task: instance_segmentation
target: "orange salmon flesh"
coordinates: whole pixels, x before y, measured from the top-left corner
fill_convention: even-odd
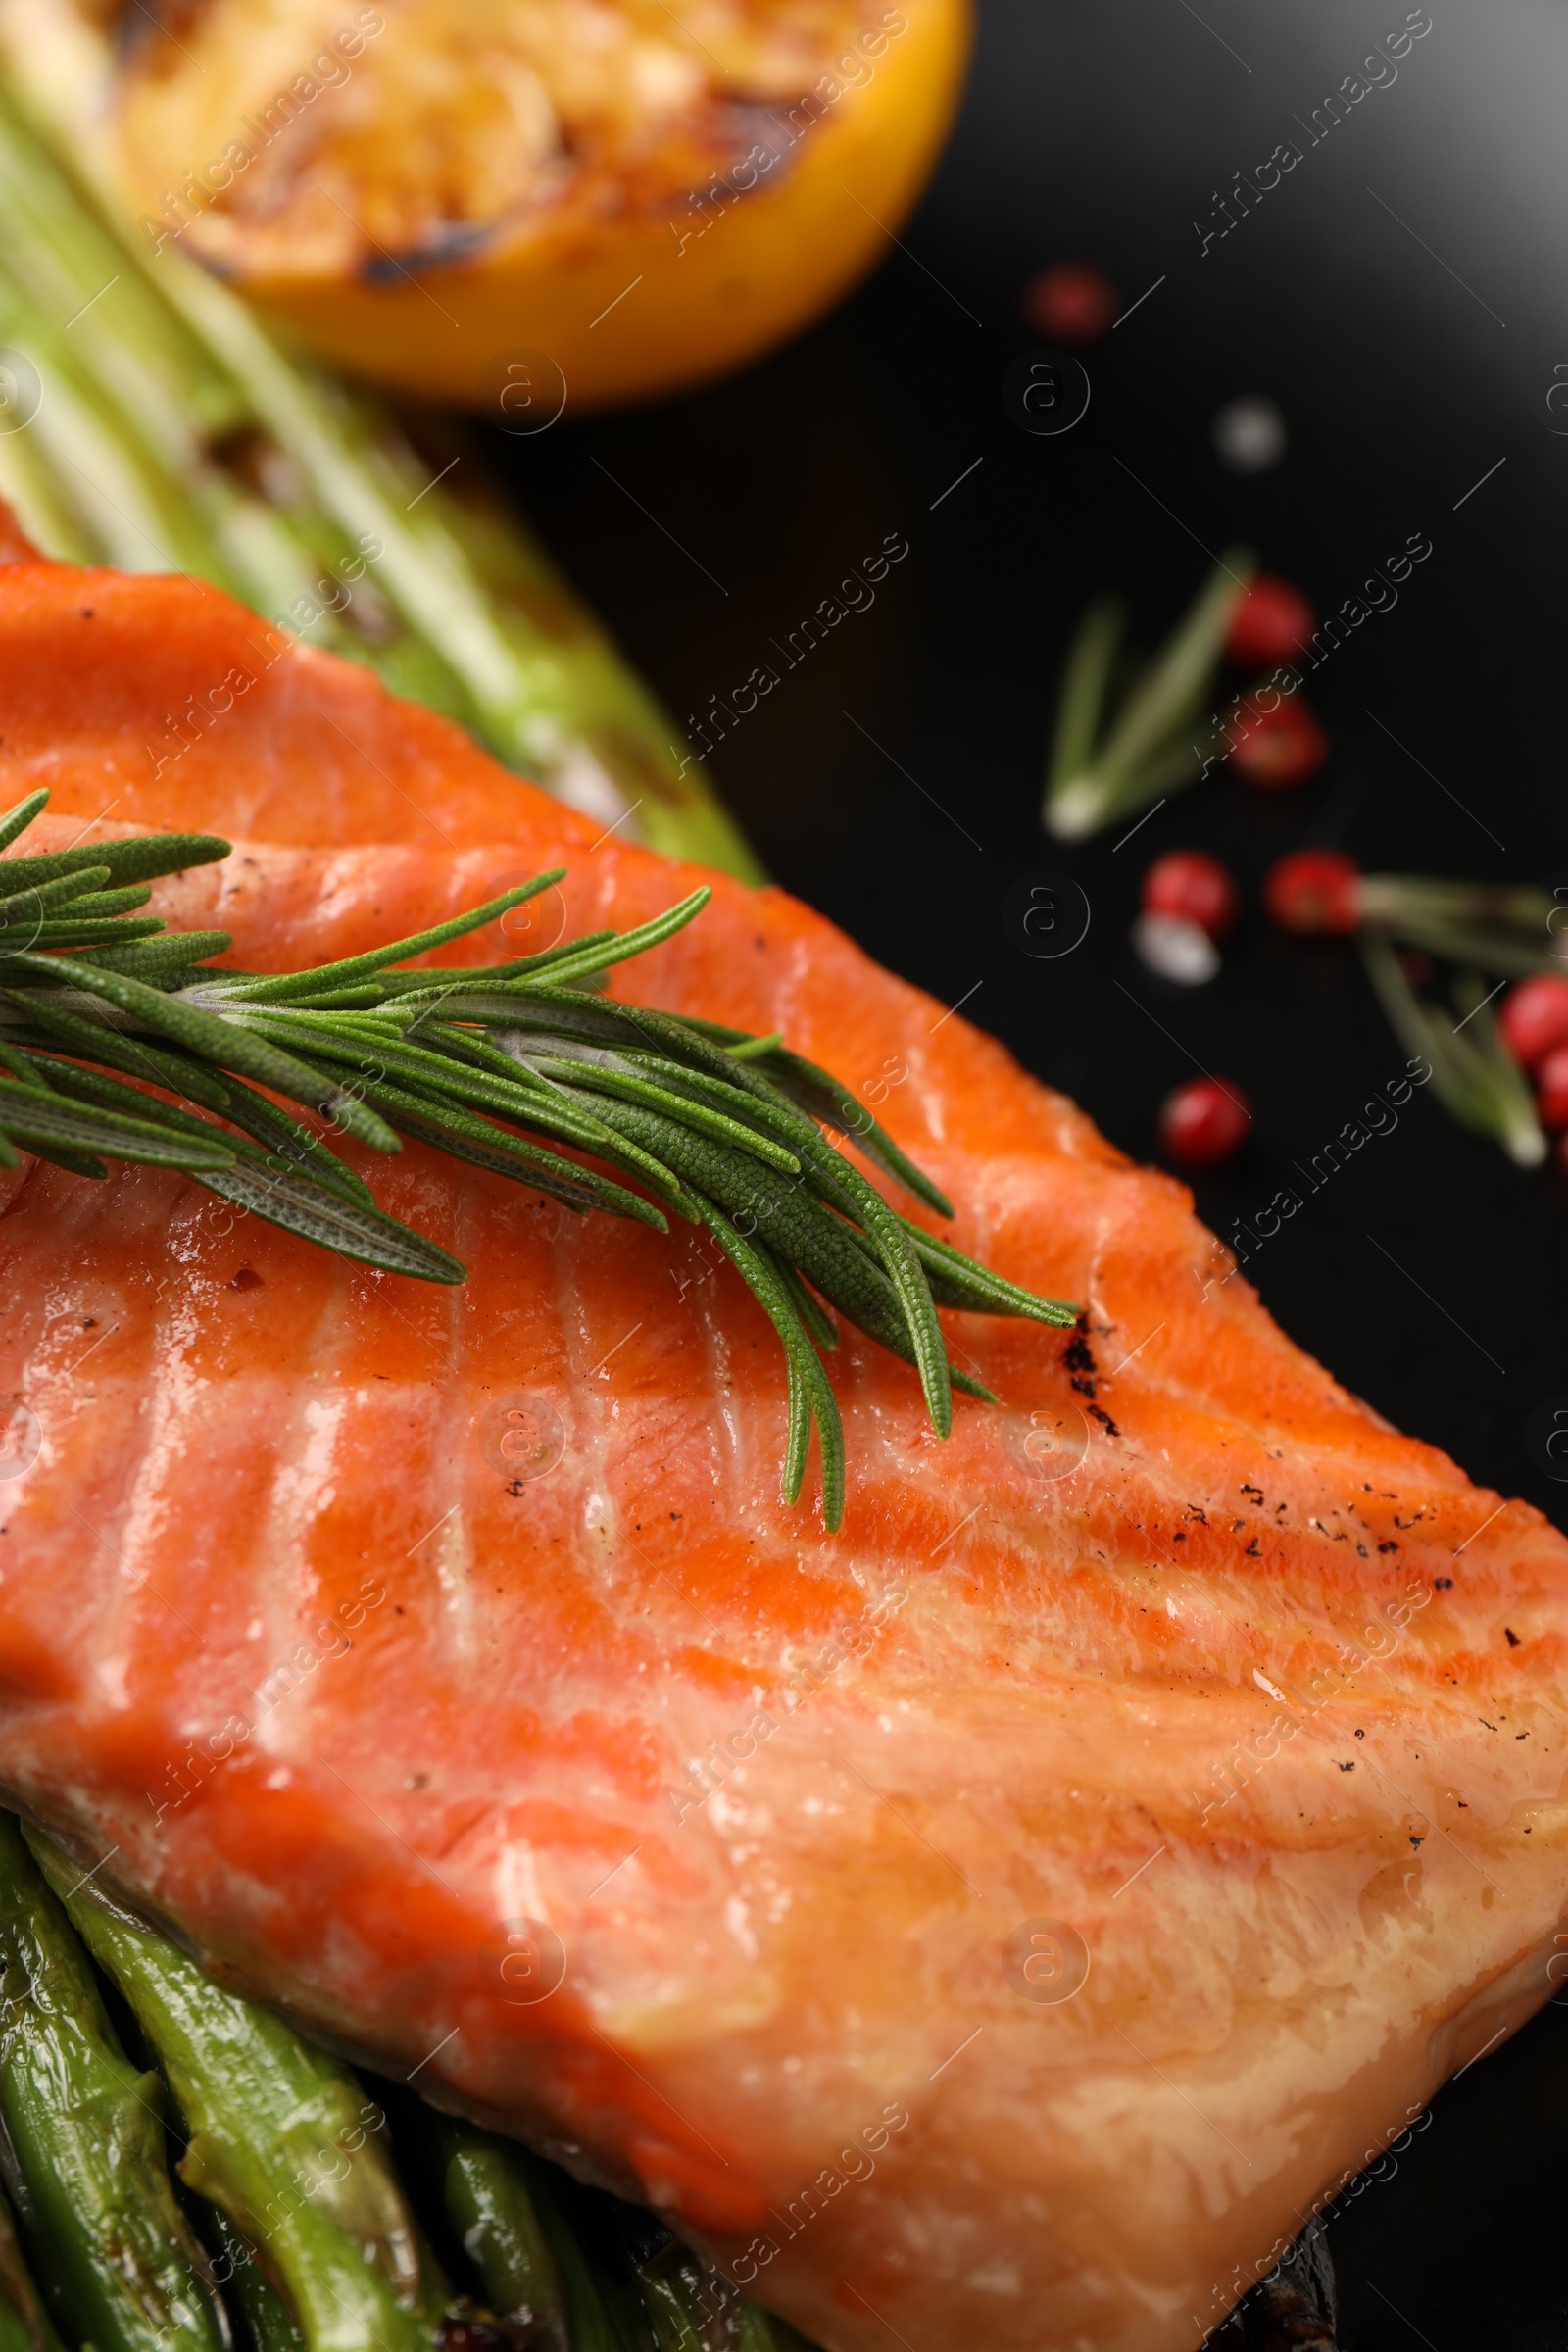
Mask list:
[[[386,1207],[462,1258],[470,1279],[450,1291],[354,1266],[236,1211],[178,1174],[124,1168],[94,1184],[31,1160],[0,1178],[0,1405],[16,1400],[0,1491],[0,1788],[127,1900],[301,2026],[659,2210],[829,2352],[1188,2352],[1336,2189],[1408,2127],[1443,2081],[1544,2001],[1567,1878],[1562,1795],[1568,1545],[1534,1510],[1474,1488],[1444,1454],[1399,1435],[1284,1338],[1167,1176],[1130,1163],[1075,1108],[789,896],[719,879],[699,922],[617,976],[618,994],[787,1038],[858,1091],[906,1065],[879,1114],[958,1206],[954,1240],[1011,1280],[1087,1305],[1079,1331],[945,1313],[951,1347],[1004,1401],[956,1400],[951,1441],[932,1435],[912,1371],[850,1331],[831,1365],[850,1455],[844,1532],[777,1501],[786,1376],[770,1326],[710,1241],[569,1212],[411,1144],[396,1160],[346,1148]],[[26,851],[151,827],[220,831],[233,857],[155,886],[154,912],[234,933],[233,961],[264,970],[347,955],[438,920],[544,866],[570,868],[557,895],[442,956],[496,961],[571,930],[644,920],[703,878],[597,827],[504,772],[450,725],[188,582],[19,562],[0,571],[0,804],[51,787]]]

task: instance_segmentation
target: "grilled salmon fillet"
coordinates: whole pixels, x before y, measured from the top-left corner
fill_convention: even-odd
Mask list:
[[[878,1113],[959,1205],[955,1238],[1001,1273],[1085,1304],[1076,1332],[946,1315],[953,1348],[1004,1401],[958,1400],[949,1443],[930,1433],[912,1371],[849,1333],[834,1365],[851,1460],[843,1534],[777,1502],[785,1375],[762,1313],[702,1240],[569,1214],[417,1148],[361,1165],[386,1206],[461,1256],[471,1279],[451,1292],[345,1265],[159,1171],[87,1183],[36,1162],[0,1177],[0,1400],[17,1399],[0,1497],[0,1787],[127,1899],[305,2028],[662,2210],[752,2293],[836,2352],[1186,2352],[1336,2188],[1417,2120],[1435,2087],[1546,1999],[1567,1878],[1563,1778],[1568,1546],[1532,1509],[1475,1489],[1444,1454],[1399,1435],[1282,1336],[1171,1179],[1126,1161],[1073,1106],[784,893],[721,881],[700,922],[621,975],[629,997],[770,1031],[885,1100]],[[517,784],[443,722],[192,584],[20,564],[0,573],[0,783],[53,790],[41,846],[153,825],[221,830],[233,858],[157,886],[160,912],[235,933],[234,960],[264,969],[374,945],[553,863],[571,869],[540,926],[636,922],[695,878]],[[457,955],[527,952],[483,934]]]

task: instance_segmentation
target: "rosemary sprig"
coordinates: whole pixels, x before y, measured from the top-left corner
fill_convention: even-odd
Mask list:
[[[1484,980],[1471,971],[1459,972],[1452,986],[1456,1020],[1413,990],[1394,949],[1380,931],[1368,927],[1359,938],[1364,966],[1397,1038],[1408,1052],[1429,1061],[1435,1094],[1457,1121],[1499,1145],[1517,1164],[1534,1167],[1545,1159],[1547,1148],[1525,1073],[1501,1041]]]
[[[4,860],[0,890],[0,1163],[16,1165],[19,1145],[77,1175],[101,1179],[111,1158],[172,1167],[248,1211],[349,1258],[424,1280],[462,1282],[466,1269],[426,1237],[386,1214],[326,1138],[342,1134],[386,1156],[408,1137],[535,1189],[579,1214],[596,1209],[667,1231],[671,1215],[710,1231],[772,1321],[786,1358],[789,1412],[782,1496],[799,1499],[813,1425],[818,1437],[825,1525],[840,1525],[846,1490],[842,1423],[818,1349],[837,1345],[831,1308],[916,1368],[933,1427],[949,1434],[953,1388],[988,1399],[992,1393],[949,1362],[937,1306],[1070,1325],[1078,1309],[1003,1280],[896,1211],[823,1131],[852,1135],[871,1162],[944,1217],[953,1207],[836,1078],[771,1037],[611,1001],[596,993],[611,968],[671,937],[707,906],[707,886],[628,933],[601,931],[504,965],[401,968],[494,920],[563,878],[557,867],[419,934],[300,972],[258,975],[212,964],[232,943],[225,932],[179,933],[132,910],[148,902],[147,879],[228,855],[218,837],[168,834]],[[40,789],[0,817],[0,850],[18,841],[48,800]]]
[[[1548,1153],[1527,1076],[1502,1039],[1495,1017],[1496,981],[1565,969],[1552,924],[1558,908],[1546,892],[1531,887],[1473,884],[1433,876],[1360,875],[1356,888],[1362,960],[1395,1033],[1407,1048],[1430,1060],[1435,1096],[1460,1124],[1495,1143],[1520,1166],[1539,1166]],[[1394,943],[1442,959],[1449,969],[1453,1015],[1412,987]]]
[[[1191,741],[1194,724],[1210,700],[1230,621],[1255,565],[1249,549],[1229,548],[1158,656],[1132,676],[1118,703],[1112,698],[1125,614],[1121,605],[1102,598],[1090,606],[1068,654],[1042,813],[1045,828],[1058,839],[1080,839],[1194,780],[1203,766],[1204,752]]]
[[[1363,873],[1344,852],[1308,849],[1290,854],[1273,868],[1264,885],[1265,904],[1281,927],[1301,935],[1356,936],[1365,971],[1396,1034],[1408,1051],[1429,1062],[1435,1095],[1455,1119],[1497,1144],[1520,1165],[1540,1165],[1547,1146],[1525,1074],[1498,1027],[1494,1004],[1508,980],[1568,970],[1568,941],[1556,931],[1562,906],[1546,889],[1526,885],[1475,883],[1436,876]],[[1433,957],[1446,966],[1453,1010],[1411,984]]]
[[[1474,884],[1442,877],[1402,874],[1361,874],[1356,884],[1356,907],[1361,922],[1408,945],[1452,961],[1509,978],[1568,969],[1568,941],[1556,932],[1553,924],[1564,908],[1544,890],[1529,886]]]

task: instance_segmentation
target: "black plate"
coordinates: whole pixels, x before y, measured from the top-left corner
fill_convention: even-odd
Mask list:
[[[682,717],[738,684],[891,533],[910,554],[716,749],[713,768],[775,876],[842,922],[878,957],[981,1021],[1135,1154],[1152,1155],[1157,1102],[1200,1062],[1242,1081],[1259,1114],[1244,1155],[1197,1188],[1201,1213],[1221,1232],[1267,1201],[1402,1061],[1348,952],[1271,936],[1256,909],[1257,878],[1287,847],[1330,842],[1376,867],[1528,880],[1568,870],[1563,708],[1568,437],[1547,394],[1568,375],[1564,274],[1568,14],[1550,5],[1433,6],[1433,24],[1387,83],[1311,143],[1313,111],[1406,16],[1403,5],[1259,11],[1234,0],[985,0],[980,52],[958,131],[930,197],[877,277],[811,336],[733,384],[652,413],[576,424],[495,455],[577,579]],[[1553,1169],[1525,1175],[1421,1099],[1323,1190],[1249,1268],[1287,1330],[1395,1422],[1446,1446],[1471,1475],[1563,1518],[1568,1499],[1526,1451],[1531,1413],[1567,1390],[1568,1183]],[[1368,621],[1312,682],[1335,753],[1316,784],[1269,799],[1216,776],[1160,811],[1123,850],[1047,846],[1036,815],[1054,676],[1068,631],[1092,589],[1128,591],[1146,640],[1165,631],[1221,546],[1240,537],[1332,609],[1413,531],[1435,544],[1393,611]],[[1560,2349],[1568,2311],[1560,2255],[1568,2128],[1568,2016],[1553,2007],[1441,2096],[1430,2127],[1333,2221],[1346,2341],[1368,2352]],[[1082,422],[1055,439],[1022,432],[1003,407],[1004,373],[1034,341],[1016,307],[1030,273],[1074,253],[1101,263],[1138,312],[1085,356],[1093,396]],[[1251,911],[1212,987],[1187,992],[1152,979],[1127,946],[1143,866],[1173,845],[1212,847],[1243,878]],[[1056,963],[1019,955],[1002,922],[1008,887],[1042,867],[1076,876],[1094,910],[1085,944]],[[1291,437],[1276,469],[1241,477],[1216,461],[1209,423],[1223,403],[1255,393],[1279,404]],[[1230,235],[1201,248],[1218,194],[1291,139],[1302,161]]]

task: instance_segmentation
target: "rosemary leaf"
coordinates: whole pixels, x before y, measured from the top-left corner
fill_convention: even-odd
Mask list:
[[[182,934],[164,933],[158,939],[146,939],[124,947],[115,944],[94,950],[82,959],[100,968],[123,972],[155,986],[193,964],[225,952],[231,944],[231,935],[219,930]]]
[[[38,1042],[38,1036],[78,1055],[182,1093],[210,1109],[224,1111],[230,1098],[230,1084],[191,1058],[101,1025],[55,1005],[40,992],[30,992],[24,1001],[0,994],[0,1021],[16,1020],[24,1025],[14,1032],[25,1043]]]
[[[230,854],[231,845],[216,836],[188,834],[162,834],[137,836],[5,861],[4,878],[13,893],[51,881],[60,875],[103,867],[114,885],[141,882],[224,858]]]
[[[802,1321],[810,1337],[819,1348],[832,1351],[838,1348],[839,1335],[830,1315],[825,1311],[800,1275],[786,1259],[775,1260],[781,1278],[789,1291]]]
[[[74,1105],[53,1092],[0,1079],[0,1127],[10,1140],[49,1148],[61,1146],[100,1155],[196,1171],[223,1169],[233,1164],[234,1154],[215,1132],[210,1145],[178,1136],[156,1122]]]
[[[118,942],[142,942],[156,937],[164,928],[158,917],[130,921],[77,918],[74,914],[69,917],[37,920],[28,927],[25,944],[28,949],[44,951],[112,947]]]
[[[612,1200],[559,1180],[543,1171],[544,1154],[507,1149],[516,1141],[482,1121],[469,1123],[448,1118],[438,1123],[415,1110],[398,1110],[393,1100],[394,1090],[383,1090],[378,1097],[379,1105],[400,1134],[457,1159],[526,1186],[581,1215],[597,1207],[611,1214],[626,1214]],[[656,1229],[668,1232],[667,1221],[656,1210],[638,1221],[658,1224]]]
[[[386,1125],[346,1093],[298,1060],[206,1011],[193,1008],[126,975],[109,972],[66,958],[21,953],[12,959],[18,968],[55,980],[61,978],[100,998],[218,1066],[227,1066],[320,1112],[374,1150],[396,1152],[398,1142]]]
[[[48,1145],[34,1138],[29,1147],[35,1155],[59,1166],[66,1171],[95,1181],[106,1181],[109,1172],[104,1162],[93,1153],[57,1145]],[[32,1056],[0,1043],[0,1062],[14,1078],[25,1085],[53,1093],[62,1091],[52,1085],[48,1074]],[[8,1164],[19,1164],[14,1154]]]
[[[70,920],[77,922],[97,921],[130,912],[150,902],[152,895],[150,886],[143,884],[117,888],[103,888],[74,895],[67,902]],[[28,896],[44,897],[42,891]]]
[[[385,947],[297,974],[270,976],[247,980],[226,993],[235,1000],[281,1003],[312,995],[321,989],[336,989],[378,974],[386,965],[403,962],[485,926],[564,877],[566,869],[559,867],[540,874],[452,919]]]
[[[1408,1053],[1429,1062],[1435,1095],[1460,1123],[1502,1147],[1519,1165],[1536,1165],[1545,1158],[1547,1146],[1524,1076],[1500,1041],[1481,981],[1461,974],[1458,989],[1461,1024],[1424,1001],[1411,987],[1389,941],[1373,928],[1360,934],[1361,958],[1392,1026]]]
[[[711,900],[711,888],[704,884],[663,913],[615,938],[612,944],[579,951],[576,955],[563,957],[551,975],[558,987],[570,980],[596,973],[658,946],[690,923]]]
[[[423,1099],[423,1114],[440,1122],[453,1103],[492,1111],[612,1161],[626,1173],[645,1180],[679,1215],[693,1216],[692,1205],[679,1181],[661,1160],[608,1125],[570,1092],[543,1081],[535,1093],[509,1080],[496,1080],[452,1056],[428,1054],[413,1065],[386,1056],[362,1083],[367,1094],[375,1094],[386,1081],[388,1069],[396,1069]]]
[[[950,1365],[931,1295],[913,1249],[900,1221],[871,1185],[836,1153],[838,1180],[846,1185],[860,1206],[864,1223],[875,1242],[906,1316],[930,1417],[939,1437],[947,1438],[952,1427],[952,1389]],[[819,1153],[831,1149],[822,1144]]]
[[[662,1110],[695,1131],[744,1151],[792,1175],[799,1172],[800,1162],[795,1154],[740,1121],[674,1094],[668,1089],[600,1063],[551,1056],[533,1063],[540,1075],[573,1085],[584,1071],[589,1072],[594,1090]]]
[[[1067,658],[1047,786],[1048,809],[1052,798],[1089,763],[1100,728],[1126,613],[1118,600],[1103,597],[1095,599],[1085,612]]]
[[[913,1360],[919,1373],[933,1426],[943,1438],[950,1434],[952,1410],[949,1365],[930,1294],[914,1252],[898,1220],[872,1186],[822,1139],[816,1127],[804,1114],[796,1113],[794,1123],[802,1159],[832,1179],[849,1198],[875,1245],[906,1323]],[[790,1105],[760,1072],[745,1064],[734,1073],[745,1090],[788,1112]],[[735,1070],[732,1058],[704,1049],[724,1067]],[[658,1025],[666,1029],[676,1026],[664,1016]],[[700,1041],[687,1040],[688,1051],[694,1050]]]
[[[401,1132],[453,1155],[534,1187],[580,1210],[600,1209],[646,1224],[661,1232],[668,1232],[667,1221],[658,1208],[615,1183],[452,1105],[436,1106],[392,1085],[376,1083],[366,1088]]]
[[[1045,828],[1059,839],[1080,839],[1199,773],[1201,758],[1183,739],[1208,698],[1230,619],[1255,566],[1249,549],[1229,548],[1179,624],[1132,690],[1097,747],[1084,722],[1091,714],[1098,723],[1112,650],[1108,617],[1083,625],[1069,660],[1056,744],[1085,745],[1083,758],[1070,765],[1058,759],[1053,765],[1043,812]]]
[[[623,1139],[633,1139],[675,1170],[693,1196],[701,1195],[724,1208],[744,1239],[758,1233],[775,1253],[789,1258],[851,1321],[908,1361],[916,1360],[899,1297],[877,1256],[857,1246],[863,1238],[834,1217],[816,1214],[797,1182],[652,1113],[600,1097],[596,1107]]]
[[[802,1110],[850,1136],[861,1153],[941,1216],[952,1218],[955,1208],[935,1183],[909,1158],[863,1102],[858,1102],[831,1075],[801,1055],[782,1049],[769,1058],[763,1073]]]
[[[770,1318],[785,1349],[791,1378],[790,1420],[782,1497],[788,1506],[796,1503],[804,1476],[809,1413],[816,1420],[821,1457],[823,1522],[830,1534],[842,1525],[845,1496],[845,1468],[842,1424],[836,1398],[789,1292],[778,1276],[772,1251],[742,1235],[730,1219],[701,1194],[694,1194],[702,1218]]]
[[[452,988],[480,984],[487,990],[514,987],[518,982],[530,982],[555,965],[577,955],[582,950],[618,937],[613,930],[606,929],[582,935],[574,941],[563,941],[528,957],[498,966],[427,966],[412,971],[389,970],[382,975],[381,985],[387,992],[417,999],[444,999]]]
[[[1539,943],[1521,934],[1436,919],[1426,920],[1413,911],[1396,922],[1378,926],[1385,933],[1438,956],[1463,961],[1483,970],[1510,977],[1564,971],[1564,959],[1544,933]]]
[[[553,973],[546,981],[499,998],[494,1015],[477,1011],[460,1016],[518,1022],[525,1013],[528,1027],[601,1043],[642,1045],[658,1042],[660,1018],[644,1007],[608,1002],[555,986]],[[680,1039],[685,1025],[667,1015],[671,1033]],[[448,1007],[450,1018],[460,1017],[455,1007]]]
[[[182,1133],[220,1142],[238,1156],[249,1156],[250,1147],[220,1134],[210,1122],[95,1070],[42,1052],[27,1055],[39,1083],[46,1083],[60,1095],[102,1106],[124,1116],[147,1120],[173,1133]]]
[[[20,916],[41,915],[72,900],[94,897],[111,880],[111,868],[99,864],[64,874],[54,881],[8,891],[0,900],[0,925],[9,929]],[[10,881],[10,861],[0,869],[0,880]]]
[[[369,1190],[313,1136],[263,1098],[231,1080],[224,1115],[236,1124],[248,1126],[270,1149],[248,1138],[223,1135],[209,1122],[95,1072],[48,1055],[36,1055],[33,1065],[67,1094],[137,1116],[145,1116],[175,1133],[217,1140],[226,1146],[238,1163],[275,1174],[295,1174],[326,1188],[349,1205],[379,1213]]]
[[[1462,1040],[1477,1091],[1488,1106],[1494,1130],[1511,1159],[1524,1166],[1540,1165],[1547,1156],[1547,1145],[1530,1084],[1521,1066],[1502,1042],[1486,981],[1474,972],[1461,972],[1455,979],[1452,998],[1460,1017],[1454,1028],[1454,1043]]]
[[[952,1304],[971,1306],[971,1310],[1024,1316],[1055,1328],[1071,1327],[1080,1311],[1072,1304],[1031,1293],[968,1259],[955,1248],[905,1218],[900,1219],[929,1278],[938,1278],[964,1298],[954,1297]]]
[[[17,804],[0,818],[0,853],[4,850],[25,830],[46,806],[49,798],[48,788],[37,788]]]
[[[466,1280],[466,1271],[460,1262],[426,1238],[375,1208],[346,1201],[296,1172],[271,1172],[250,1164],[237,1164],[219,1172],[196,1174],[196,1182],[274,1225],[342,1255],[395,1273],[453,1285]]]
[[[380,1079],[391,1075],[508,1115],[525,1116],[540,1101],[537,1092],[521,1085],[515,1068],[505,1078],[472,1070],[425,1045],[411,1046],[393,1037],[377,1038],[369,1048],[352,1032],[339,1028],[335,1016],[319,1015],[309,1029],[269,1009],[247,1009],[222,1025],[236,1033],[279,1044],[283,1041],[361,1073]]]
[[[858,1149],[903,1187],[946,1218],[954,1215],[953,1205],[929,1177],[906,1155],[862,1102],[858,1102],[833,1075],[803,1055],[778,1046],[775,1039],[749,1040],[744,1032],[689,1015],[678,1016],[678,1026],[722,1049],[725,1060],[756,1068],[787,1100],[810,1118],[852,1137]]]
[[[368,1186],[315,1134],[267,1097],[230,1075],[226,1084],[227,1100],[221,1114],[264,1149],[270,1165],[283,1167],[329,1190],[350,1204],[371,1209],[377,1206]]]
[[[538,1075],[526,1062],[475,1028],[464,1028],[445,1020],[432,1027],[417,1026],[407,1035],[405,1042],[412,1042],[468,1069],[480,1071],[525,1093],[548,1100],[556,1099],[560,1091]],[[508,1031],[509,1039],[517,1033]]]

